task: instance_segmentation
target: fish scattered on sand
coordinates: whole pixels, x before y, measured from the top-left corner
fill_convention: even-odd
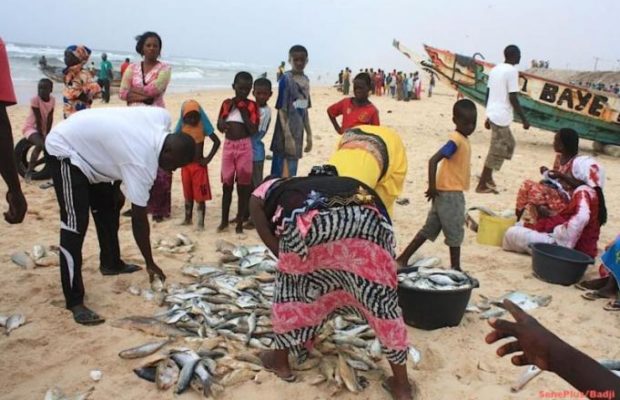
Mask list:
[[[162,289],[162,304],[167,308],[152,317],[128,317],[114,322],[113,326],[139,330],[158,336],[184,336],[186,341],[200,343],[199,350],[173,349],[155,355],[157,363],[150,362],[134,370],[137,376],[152,382],[157,381],[158,371],[174,377],[165,379],[165,385],[157,386],[175,387],[175,393],[182,393],[190,388],[207,396],[220,394],[227,387],[250,381],[260,383],[265,379],[257,377],[263,366],[257,352],[273,345],[274,335],[270,311],[274,290],[274,278],[270,271],[275,271],[276,261],[265,246],[237,246],[219,239],[216,244],[218,251],[235,259],[220,265],[204,264],[191,264],[183,267],[183,274],[194,278],[193,282],[171,284]],[[314,385],[328,384],[354,392],[362,391],[368,383],[368,376],[381,379],[381,370],[375,361],[382,357],[383,348],[365,319],[359,315],[339,316],[328,322],[315,340],[314,349],[301,357],[291,356],[291,367],[298,371],[308,371],[316,377],[312,381]],[[154,342],[123,351],[118,355],[124,358],[135,358],[157,352],[156,347],[165,342]],[[419,351],[412,349],[414,363],[419,362]],[[176,363],[176,369],[166,359]]]
[[[543,373],[541,369],[534,365],[530,365],[525,367],[524,371],[520,374],[516,381],[511,385],[511,392],[515,393],[521,390],[528,383],[540,374]]]
[[[8,336],[13,331],[26,323],[26,319],[24,315],[20,313],[16,314],[14,314],[9,316],[6,320],[5,325],[4,323],[5,329],[5,334]]]
[[[153,354],[171,341],[167,340],[164,340],[162,341],[150,342],[139,346],[124,350],[119,353],[119,357],[126,359],[132,359],[145,357],[149,355]]]
[[[480,312],[480,319],[498,318],[503,316],[507,311],[503,308],[503,302],[506,298],[516,304],[524,310],[529,311],[541,307],[545,307],[549,305],[552,300],[552,295],[531,295],[517,291],[511,291],[497,298],[490,298],[481,294],[480,293],[481,300],[477,303],[468,304],[468,311],[475,312]]]
[[[11,257],[12,262],[25,269],[31,269],[35,267],[36,265],[34,261],[26,252],[20,251],[19,252],[13,253]]]
[[[47,253],[45,246],[44,246],[40,244],[35,244],[31,252],[31,255],[35,262],[40,259],[44,257]]]
[[[58,387],[55,387],[48,390],[45,395],[44,400],[87,400],[96,388],[92,387],[85,392],[80,394],[72,395],[71,396],[67,395]]]

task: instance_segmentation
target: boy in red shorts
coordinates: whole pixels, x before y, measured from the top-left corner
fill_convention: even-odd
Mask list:
[[[247,98],[252,89],[253,77],[247,72],[238,72],[232,85],[235,92],[235,97],[231,99],[226,99],[222,104],[217,122],[218,130],[225,134],[225,138],[222,159],[221,177],[223,186],[222,207],[222,219],[217,231],[221,232],[228,227],[230,206],[232,201],[232,193],[235,180],[237,184],[238,205],[236,223],[236,233],[243,233],[243,218],[248,208],[252,180],[253,162],[253,151],[251,137],[258,132],[259,114],[257,103]]]
[[[197,230],[204,230],[205,208],[205,202],[212,199],[207,167],[210,162],[216,153],[220,145],[220,139],[214,134],[214,129],[206,114],[199,104],[194,100],[186,100],[181,107],[181,115],[175,130],[178,133],[182,132],[192,137],[196,143],[195,157],[193,162],[183,167],[181,172],[182,178],[183,190],[185,201],[185,218],[182,225],[192,225],[193,203],[197,202],[197,211],[198,215]],[[213,143],[212,147],[207,157],[203,156],[205,136],[210,138]]]

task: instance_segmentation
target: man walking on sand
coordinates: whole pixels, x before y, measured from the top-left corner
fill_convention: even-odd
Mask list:
[[[513,111],[517,112],[523,124],[524,129],[529,129],[529,124],[519,103],[517,96],[519,91],[518,72],[514,65],[519,64],[521,56],[519,48],[515,45],[509,45],[504,49],[505,62],[494,67],[489,74],[486,106],[487,118],[484,126],[492,131],[491,142],[479,183],[476,189],[476,193],[497,193],[497,188],[493,178],[493,171],[499,171],[504,161],[512,158],[516,144],[515,140],[510,130],[510,124],[513,119]]]

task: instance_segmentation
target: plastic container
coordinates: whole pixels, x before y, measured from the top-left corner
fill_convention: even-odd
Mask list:
[[[471,287],[451,290],[433,290],[398,287],[399,304],[403,312],[403,317],[406,324],[422,330],[432,330],[447,327],[458,326],[462,319],[473,289],[480,286],[477,280],[468,275],[473,283]],[[399,270],[399,272],[414,272],[418,267],[412,267]]]
[[[495,246],[501,247],[506,230],[516,223],[516,217],[507,218],[498,216],[492,216],[481,211],[479,213],[479,218],[477,236],[477,241],[479,244]]]
[[[589,264],[594,264],[595,260],[588,255],[580,251],[557,245],[542,243],[532,243],[529,246],[532,251],[532,266],[535,276],[548,283],[557,284],[568,286],[577,283],[583,276]]]

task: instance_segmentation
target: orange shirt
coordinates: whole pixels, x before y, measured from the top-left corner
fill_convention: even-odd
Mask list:
[[[470,186],[470,180],[471,148],[469,140],[463,135],[458,132],[452,132],[449,136],[449,140],[453,142],[456,146],[456,151],[449,157],[444,158],[439,165],[439,170],[437,175],[436,188],[440,191],[467,191]]]

